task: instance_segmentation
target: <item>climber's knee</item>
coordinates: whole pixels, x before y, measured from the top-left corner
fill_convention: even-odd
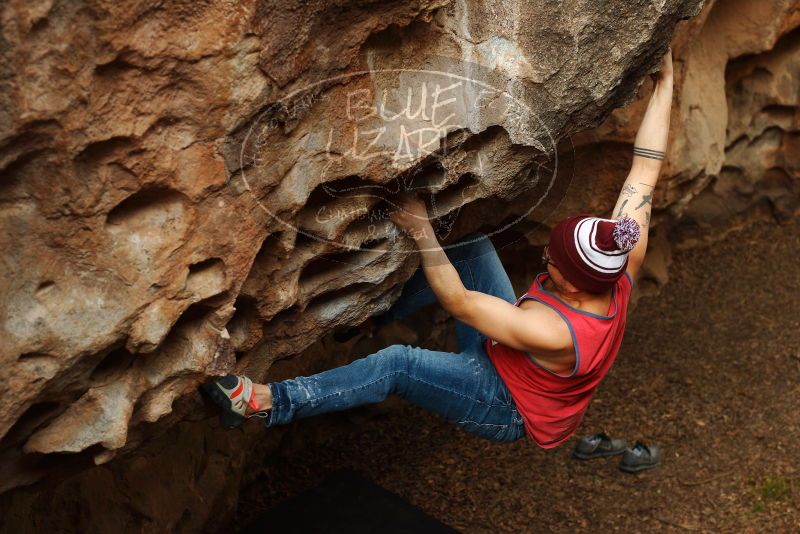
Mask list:
[[[467,234],[459,240],[460,243],[464,243],[468,246],[475,247],[486,247],[487,245],[491,246],[491,241],[485,233],[478,231],[474,231]]]
[[[466,235],[462,240],[465,244],[464,245],[469,249],[471,258],[486,256],[484,255],[495,253],[495,248],[492,242],[485,233],[476,231],[477,232],[472,232]]]
[[[477,240],[488,239],[488,237],[485,233],[478,231],[474,231],[465,235],[461,240],[461,241],[465,241],[470,240],[468,241]]]
[[[372,360],[373,365],[380,367],[385,373],[394,372],[406,372],[408,369],[408,361],[413,347],[399,344],[395,344],[382,349],[367,357]]]
[[[444,248],[448,257],[455,265],[457,269],[469,262],[473,262],[477,258],[485,257],[489,254],[494,253],[494,247],[489,238],[482,232],[475,231],[465,235],[456,242]]]
[[[380,375],[381,379],[387,379],[391,384],[391,393],[402,394],[407,384],[410,371],[413,365],[413,361],[417,356],[418,351],[412,346],[399,344],[395,344],[380,350],[368,357],[373,359],[374,365],[378,367],[378,371],[375,375]]]

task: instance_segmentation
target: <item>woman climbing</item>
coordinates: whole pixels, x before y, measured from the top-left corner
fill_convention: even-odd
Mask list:
[[[672,58],[669,50],[655,79],[654,90],[634,142],[632,166],[610,219],[577,213],[555,224],[543,255],[547,269],[536,276],[529,290],[518,298],[490,241],[484,234],[471,233],[445,253],[437,241],[423,202],[406,197],[390,219],[414,239],[421,255],[422,268],[406,284],[399,299],[389,311],[374,319],[379,325],[398,320],[436,301],[456,319],[458,353],[443,352],[395,344],[351,363],[315,375],[259,385],[244,376],[229,375],[203,385],[203,390],[219,405],[224,426],[234,428],[250,417],[262,417],[267,428],[319,414],[381,401],[394,393],[480,436],[499,442],[510,442],[527,435],[540,447],[551,448],[563,443],[578,427],[594,392],[616,358],[623,337],[629,296],[645,255],[653,196],[667,144],[672,93]]]

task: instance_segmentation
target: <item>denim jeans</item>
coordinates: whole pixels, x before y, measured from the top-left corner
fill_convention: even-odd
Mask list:
[[[490,360],[484,348],[485,336],[471,327],[456,320],[458,353],[435,351],[412,346],[395,344],[346,365],[306,377],[299,377],[269,384],[273,398],[273,407],[265,425],[272,426],[315,415],[382,401],[390,394],[395,394],[419,406],[439,414],[467,431],[496,442],[512,442],[526,435],[522,419],[507,389]],[[475,232],[459,240],[458,245],[445,250],[467,289],[491,294],[511,303],[515,303],[515,295],[509,279],[490,240],[483,234]],[[420,268],[405,285],[397,302],[385,313],[374,319],[379,325],[401,319],[422,308],[437,301]]]

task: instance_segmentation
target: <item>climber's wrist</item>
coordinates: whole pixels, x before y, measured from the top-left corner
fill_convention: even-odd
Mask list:
[[[406,230],[409,237],[414,240],[417,245],[420,245],[427,241],[428,243],[431,239],[435,239],[435,234],[432,226],[429,221]]]

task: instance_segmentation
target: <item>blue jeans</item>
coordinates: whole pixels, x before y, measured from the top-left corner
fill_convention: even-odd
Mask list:
[[[272,412],[266,421],[268,427],[315,415],[382,401],[390,394],[395,394],[419,406],[439,414],[467,431],[496,442],[511,442],[525,436],[523,421],[507,389],[490,360],[484,348],[485,336],[471,327],[456,320],[458,353],[436,351],[405,345],[392,345],[349,364],[307,377],[299,377],[269,384],[273,398]],[[511,303],[515,303],[515,295],[509,279],[490,240],[483,234],[475,232],[462,238],[458,245],[445,251],[468,289],[494,295]],[[406,283],[397,302],[385,313],[375,318],[379,325],[402,319],[421,308],[437,302],[421,268]]]

